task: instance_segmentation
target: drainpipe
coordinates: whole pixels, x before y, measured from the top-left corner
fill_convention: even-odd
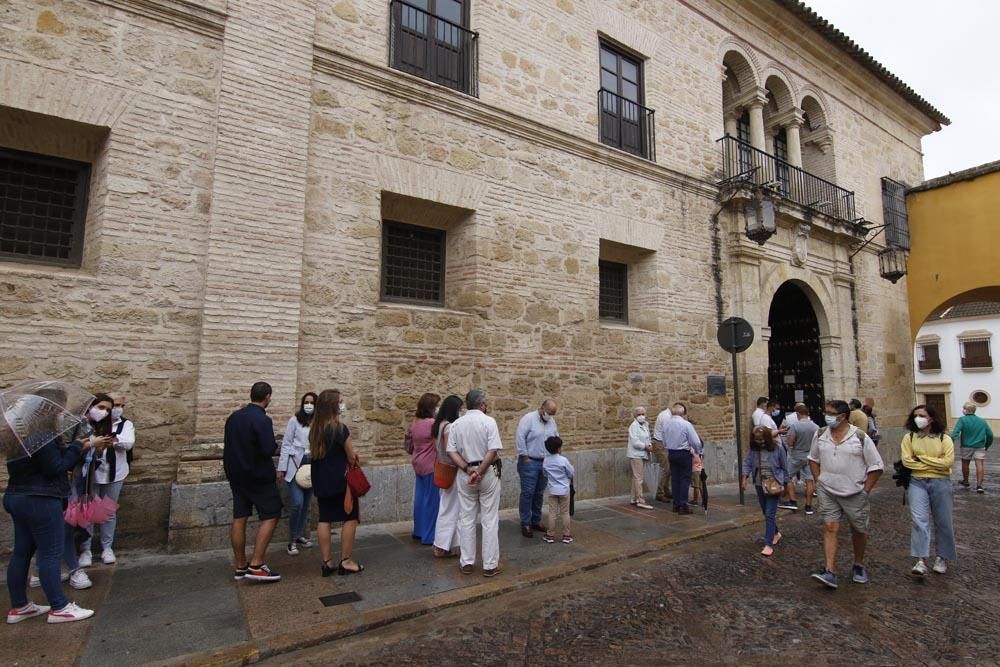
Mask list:
[[[860,352],[859,327],[857,303],[856,280],[851,282],[850,290],[851,302],[852,326],[854,341],[856,381],[856,392],[861,394],[861,388],[862,380],[861,375]],[[848,261],[851,275],[856,278],[853,256],[848,258]]]

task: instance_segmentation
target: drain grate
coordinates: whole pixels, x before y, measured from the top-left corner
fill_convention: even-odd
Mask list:
[[[355,602],[360,601],[361,597],[355,592],[351,591],[351,592],[342,593],[324,596],[318,598],[325,607],[330,607]]]

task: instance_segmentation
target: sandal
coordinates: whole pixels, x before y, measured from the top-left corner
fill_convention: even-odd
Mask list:
[[[337,574],[344,576],[353,574],[357,574],[363,572],[365,568],[361,563],[356,563],[358,569],[354,570],[354,569],[345,568],[343,563],[352,559],[349,557],[343,559],[337,567]]]
[[[765,546],[761,551],[761,555],[768,557],[772,556],[774,552],[773,548],[769,546]]]
[[[322,562],[321,569],[321,573],[322,577],[327,577],[337,571],[337,568],[332,567],[327,564],[333,561],[328,560]]]
[[[772,545],[770,546],[777,546],[778,544],[781,540],[783,536],[780,532],[777,532],[773,538],[772,539]]]

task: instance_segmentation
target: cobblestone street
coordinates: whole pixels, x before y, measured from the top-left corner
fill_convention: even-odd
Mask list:
[[[850,541],[843,532],[838,556],[841,588],[827,591],[808,576],[822,565],[820,516],[780,515],[784,539],[771,560],[759,556],[759,527],[743,528],[674,548],[658,556],[625,561],[539,586],[426,616],[281,658],[282,664],[474,664],[736,664],[888,665],[893,664],[997,664],[1000,660],[1000,599],[997,574],[1000,569],[1000,496],[979,494],[956,486],[955,520],[960,559],[947,574],[916,581],[909,575],[909,512],[888,474],[873,493],[873,521],[867,561],[872,581],[868,586],[850,583]],[[986,480],[997,479],[1000,466],[992,465]],[[539,549],[559,549],[559,545],[538,545]]]

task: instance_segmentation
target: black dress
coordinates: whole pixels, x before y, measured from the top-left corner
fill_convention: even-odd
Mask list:
[[[311,468],[314,496],[316,496],[319,510],[319,522],[326,523],[359,520],[359,499],[354,498],[352,510],[348,513],[344,509],[344,503],[347,490],[346,478],[347,466],[347,455],[345,444],[351,433],[346,425],[340,425],[340,430],[336,433],[332,427],[328,427],[324,435],[327,447],[325,456],[321,459],[312,459]]]

